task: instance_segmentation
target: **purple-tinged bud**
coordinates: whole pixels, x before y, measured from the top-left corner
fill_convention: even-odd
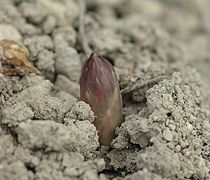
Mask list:
[[[82,74],[80,78],[80,90],[81,100],[82,100],[89,104],[94,113],[96,117],[94,124],[98,132],[99,138],[100,143],[104,145],[109,145],[114,137],[114,133],[116,128],[121,124],[122,120],[122,98],[120,93],[118,80],[113,65],[104,58],[93,53],[92,53],[85,63],[83,67]]]

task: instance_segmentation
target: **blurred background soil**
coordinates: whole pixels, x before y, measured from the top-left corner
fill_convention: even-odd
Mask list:
[[[0,73],[0,180],[95,180],[116,179],[133,180],[142,179],[149,180],[182,179],[210,179],[210,126],[209,109],[210,101],[209,97],[210,81],[210,0],[77,0],[0,0],[0,40],[5,39],[13,40],[22,44],[29,50],[31,63],[39,70],[41,74],[27,74],[23,76],[8,76]],[[116,131],[116,137],[109,148],[99,145],[97,132],[93,124],[94,114],[86,103],[79,101],[79,81],[82,65],[91,52],[95,52],[105,57],[114,65],[119,78],[124,107],[123,111],[124,121]],[[0,45],[0,70],[5,67],[1,62],[4,55]]]

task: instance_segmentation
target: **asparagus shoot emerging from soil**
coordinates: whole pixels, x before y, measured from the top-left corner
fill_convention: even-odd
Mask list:
[[[118,80],[113,65],[104,58],[93,53],[92,53],[85,63],[83,67],[82,73],[80,79],[80,90],[81,100],[82,100],[89,104],[94,113],[96,117],[94,124],[98,132],[99,140],[102,145],[109,145],[114,137],[114,132],[116,128],[121,124],[122,120],[122,98],[120,93]]]

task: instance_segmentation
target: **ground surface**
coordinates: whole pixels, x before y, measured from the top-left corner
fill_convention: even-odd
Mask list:
[[[86,7],[80,0],[0,0],[0,39],[10,39],[20,42],[29,49],[31,62],[39,69],[42,75],[10,76],[0,75],[0,180],[74,180],[78,179],[87,180],[122,179],[126,180],[201,179],[210,179],[210,120],[209,116],[210,62],[210,25],[209,21],[210,11],[210,0],[86,0]],[[90,50],[105,56],[115,65],[119,78],[123,97],[124,109],[124,123],[116,130],[116,136],[110,147],[100,147],[96,130],[92,123],[94,119],[94,115],[89,106],[83,102],[79,102],[79,78],[82,65]]]

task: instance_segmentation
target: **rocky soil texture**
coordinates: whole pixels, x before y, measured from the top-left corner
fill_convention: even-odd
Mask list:
[[[9,39],[20,43],[29,49],[31,63],[39,70],[40,74],[31,74],[23,76],[7,76],[0,73],[0,180],[104,180],[108,179],[125,180],[210,179],[210,101],[209,97],[210,87],[210,24],[209,20],[210,12],[210,0],[80,0],[0,0],[0,39]],[[110,147],[100,146],[96,129],[92,123],[94,119],[94,114],[86,103],[79,101],[79,79],[83,63],[91,51],[95,52],[108,58],[114,65],[118,74],[123,98],[124,110],[124,122],[116,131],[116,136]],[[0,47],[0,59],[3,59],[2,47]]]

